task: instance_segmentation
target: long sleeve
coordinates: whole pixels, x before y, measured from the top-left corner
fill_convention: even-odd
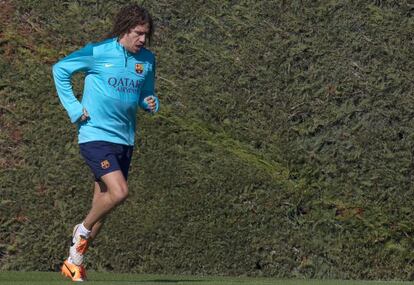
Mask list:
[[[151,97],[153,97],[156,103],[156,108],[155,112],[157,112],[159,108],[160,103],[158,98],[155,93],[155,72],[156,68],[155,57],[152,65],[150,65],[150,69],[146,78],[144,82],[139,100],[139,104],[144,110],[148,110],[148,105],[146,101],[146,98]]]
[[[53,67],[53,75],[55,84],[59,98],[63,106],[66,110],[72,123],[74,123],[83,115],[83,106],[74,95],[71,78],[74,73],[81,71],[88,72],[92,70],[94,61],[93,58],[93,47],[91,43],[83,48],[72,53],[58,62]]]

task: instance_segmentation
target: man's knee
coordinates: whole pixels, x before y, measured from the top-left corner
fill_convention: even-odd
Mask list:
[[[121,203],[127,199],[128,195],[128,186],[125,184],[121,184],[114,187],[113,186],[111,190],[110,188],[111,197],[115,204],[117,204]]]
[[[126,181],[121,171],[115,171],[105,175],[101,178],[104,182],[106,185],[109,196],[114,205],[118,204],[124,201],[128,196],[128,186]]]

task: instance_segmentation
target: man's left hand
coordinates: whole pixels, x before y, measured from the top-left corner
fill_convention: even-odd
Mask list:
[[[150,97],[145,98],[146,104],[147,102],[147,107],[146,109],[151,112],[154,113],[158,111],[158,99],[153,96],[148,96]]]

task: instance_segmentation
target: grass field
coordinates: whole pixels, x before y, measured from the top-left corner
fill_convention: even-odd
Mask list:
[[[331,280],[306,280],[292,279],[288,280],[265,278],[227,277],[208,277],[186,276],[150,275],[100,273],[92,272],[87,275],[89,279],[87,284],[114,285],[138,284],[143,285],[163,285],[161,284],[169,285],[173,284],[180,285],[214,285],[212,284],[229,285],[237,284],[244,285],[259,285],[263,284],[286,285],[316,285],[320,284],[325,285],[377,285],[391,284],[395,285],[400,284],[414,284],[413,282],[385,281],[353,281]],[[0,272],[0,284],[10,284],[14,285],[29,284],[34,284],[38,285],[45,284],[57,284],[72,283],[67,279],[63,278],[59,273],[49,272]]]

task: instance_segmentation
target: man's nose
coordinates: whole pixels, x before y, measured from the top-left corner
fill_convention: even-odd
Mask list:
[[[139,37],[139,41],[142,43],[145,43],[146,37],[146,35],[142,35]]]

